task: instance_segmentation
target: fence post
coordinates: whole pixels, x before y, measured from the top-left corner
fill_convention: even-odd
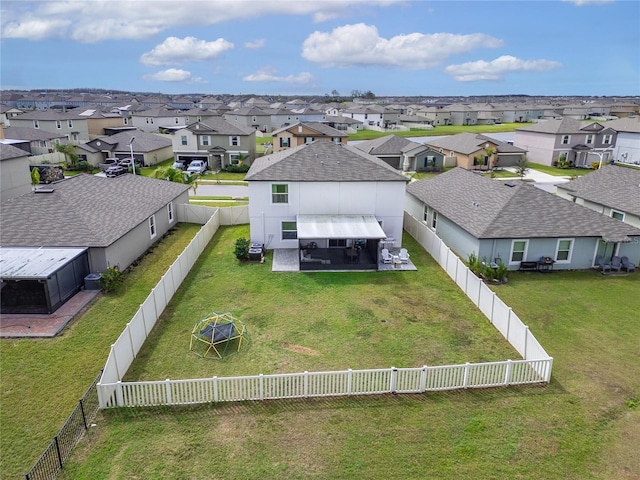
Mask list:
[[[114,344],[111,344],[110,351],[111,354],[113,354],[113,358],[116,370],[118,381],[122,380],[122,375],[121,377],[120,373],[117,360],[117,356],[114,349]]]
[[[347,394],[350,395],[351,395],[352,391],[352,369],[350,368],[348,369],[347,380]]]
[[[420,393],[424,393],[426,391],[427,371],[427,365],[424,365],[422,368],[420,383]]]
[[[304,371],[303,389],[304,389],[303,393],[305,398],[308,398],[308,387],[309,387],[308,383],[309,373],[308,371]]]
[[[513,363],[511,359],[508,359],[507,361],[505,374],[504,385],[507,386],[510,384],[512,371],[512,367]]]
[[[116,397],[118,406],[121,407],[125,406],[124,403],[123,393],[122,388],[122,382],[118,379],[116,386]]]
[[[213,378],[214,396],[214,402],[218,402],[219,400],[218,387],[217,376],[214,376]]]
[[[63,463],[59,445],[58,437],[57,434],[54,438],[56,449],[58,459],[60,467],[61,468],[63,467]]]
[[[86,431],[88,428],[88,427],[82,399],[80,399],[79,402],[80,410],[82,415],[83,423]]]
[[[468,386],[469,375],[469,371],[470,363],[466,361],[465,366],[463,384],[463,388],[465,388],[465,390]]]
[[[511,320],[511,316],[512,308],[508,307],[507,327],[507,328],[505,339],[506,337],[507,341],[509,341],[510,327]]]
[[[397,372],[397,368],[392,366],[391,368],[390,383],[390,392],[395,394],[396,388]]]
[[[135,347],[133,341],[132,335],[131,332],[131,328],[130,326],[131,322],[128,322],[126,325],[126,329],[128,333],[128,337],[130,342],[130,346],[133,358],[135,359],[136,357]]]
[[[259,374],[259,396],[261,401],[264,400],[264,378],[263,374]]]
[[[528,337],[529,335],[529,327],[525,325],[525,329],[524,348],[524,352],[523,357],[526,361],[528,359],[527,356]]]
[[[166,379],[165,382],[165,390],[167,406],[172,404],[171,387],[170,379]]]
[[[491,292],[494,294],[492,296],[491,313],[489,320],[490,320],[490,323],[494,324],[494,316],[495,302],[496,296],[497,296],[495,292]]]

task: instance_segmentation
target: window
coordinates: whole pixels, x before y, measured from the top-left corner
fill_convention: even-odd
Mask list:
[[[240,144],[240,138],[237,136],[230,136],[229,139],[229,145],[232,146],[239,146]]]
[[[197,122],[201,122],[202,121],[202,117],[201,116],[197,116]]]
[[[305,137],[304,143],[307,145],[313,142],[314,141],[314,137]]]
[[[283,221],[281,225],[282,225],[282,240],[291,239],[297,239],[297,225],[295,221]]]
[[[332,137],[332,141],[337,144],[340,144],[341,142],[341,138],[339,137]]]
[[[286,148],[290,147],[290,138],[286,137],[280,137],[279,142],[280,140],[280,147],[282,148]]]
[[[624,221],[625,215],[623,212],[612,210],[611,213],[611,217],[621,221]]]
[[[565,145],[569,144],[570,142],[570,136],[568,135],[564,135],[562,138],[562,144]]]
[[[229,154],[230,162],[232,165],[238,165],[240,161],[239,155],[237,154]]]
[[[61,129],[61,122],[60,120],[56,120],[56,127],[57,129]]]
[[[510,258],[510,263],[518,263],[525,260],[527,251],[528,241],[526,240],[513,240],[512,242]]]
[[[206,135],[205,136],[201,136],[201,144],[204,146],[208,146],[212,143],[211,142],[210,136]]]
[[[33,120],[33,125],[35,129],[39,129],[39,121],[37,120]]]
[[[594,135],[592,134],[590,134],[586,136],[586,145],[592,145],[594,140]]]
[[[39,141],[39,147],[44,148],[46,148],[46,142],[44,141]]]
[[[154,238],[155,237],[157,232],[156,233],[155,215],[151,215],[153,216],[149,217],[149,224],[150,238]]]
[[[145,119],[147,124],[151,123],[148,121],[150,120],[147,116]]]
[[[437,211],[431,209],[432,214],[431,221],[431,229],[435,231],[437,227],[438,215]]]
[[[427,205],[424,205],[423,214],[423,219],[424,223],[428,223],[428,219],[429,209]]]
[[[345,239],[329,239],[329,248],[340,247],[346,247],[347,245],[347,240]]]
[[[603,144],[607,145],[611,144],[612,136],[611,134],[605,134],[603,138]]]
[[[272,184],[272,204],[288,204],[288,184]]]
[[[364,117],[365,120],[368,119],[368,114],[366,113],[365,112]]]
[[[169,223],[172,223],[174,219],[173,205],[171,201],[170,203],[167,204],[167,208],[168,218]]]
[[[179,118],[177,117],[175,117],[175,123],[176,125],[179,124]]]
[[[182,135],[181,138],[181,145],[185,146],[188,145],[188,139],[186,135]]]
[[[69,137],[69,140],[74,141],[79,141],[79,136],[77,132],[73,132]]]
[[[67,123],[69,128],[73,128],[73,123],[71,119],[69,119]]]
[[[562,262],[567,263],[571,261],[571,255],[572,251],[573,239],[559,239],[557,244],[556,255],[555,260],[558,262]]]
[[[255,116],[252,117],[252,122],[255,123],[257,122],[257,117]]]
[[[123,125],[128,125],[128,119],[127,117],[123,117]]]

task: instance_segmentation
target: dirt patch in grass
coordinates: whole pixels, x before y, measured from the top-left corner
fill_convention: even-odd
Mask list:
[[[293,345],[286,343],[282,343],[280,346],[284,349],[297,353],[307,355],[316,356],[320,355],[320,352],[310,348],[298,345]]]

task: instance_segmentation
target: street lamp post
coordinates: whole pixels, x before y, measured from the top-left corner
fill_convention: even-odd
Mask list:
[[[135,138],[136,137],[131,137],[131,139],[128,145],[129,145],[131,162],[132,167],[132,171],[134,175],[136,174],[135,169],[135,164],[133,152],[133,148],[132,144]]]

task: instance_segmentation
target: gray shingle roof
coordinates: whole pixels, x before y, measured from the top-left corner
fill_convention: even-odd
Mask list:
[[[406,151],[406,147],[413,144],[413,148],[419,147],[422,145],[405,138],[394,135],[389,135],[357,144],[355,147],[362,151],[363,151],[372,155],[400,155],[402,151]]]
[[[401,181],[408,180],[402,174],[379,159],[347,145],[341,145],[326,141],[315,141],[308,145],[303,145],[258,158],[251,167],[245,178],[248,181],[278,181],[311,182]]]
[[[535,124],[521,127],[515,130],[552,134],[573,134],[580,133],[581,129],[584,125],[582,121],[569,117],[565,117],[561,119],[550,119],[541,121]]]
[[[295,136],[298,135],[297,128],[298,126],[302,126],[306,128],[317,132],[322,135],[330,137],[347,137],[347,134],[332,127],[323,123],[317,122],[299,122],[292,125],[283,127],[279,129],[272,132],[272,135],[276,135],[287,130]],[[308,135],[308,133],[300,134],[301,135]]]
[[[479,150],[488,142],[496,146],[496,153],[524,153],[526,150],[486,136],[481,134],[477,134],[465,132],[459,134],[448,136],[433,140],[429,139],[424,143],[435,148],[440,148],[466,154],[470,154]]]
[[[621,118],[607,122],[603,126],[608,127],[618,132],[640,133],[640,116],[631,117]]]
[[[197,122],[189,125],[187,128],[191,131],[197,134],[224,135],[241,135],[245,136],[254,133],[256,129],[230,122],[221,117],[211,117],[206,119],[206,122]]]
[[[54,193],[29,193],[3,202],[0,207],[0,246],[107,247],[191,187],[186,185],[128,174],[113,178],[100,177],[86,174],[82,174],[64,180],[53,185]]]
[[[620,166],[621,165],[605,165],[604,167],[564,184],[558,185],[558,188],[565,190],[577,197],[618,210],[640,216],[640,168]]]
[[[113,146],[112,151],[129,151],[128,143],[130,142],[132,137],[134,137],[133,146],[133,151],[140,153],[152,152],[172,145],[172,141],[165,137],[151,133],[138,130],[126,130],[113,135],[90,141],[91,146],[95,146],[98,140]]]
[[[456,168],[430,179],[426,179],[410,184],[407,188],[408,192],[479,239],[506,238],[551,238],[574,237],[602,237],[612,239],[623,239],[628,236],[640,236],[640,230],[594,211],[551,194],[525,182],[518,182],[512,187],[499,180],[490,179],[461,168]]]
[[[33,141],[45,141],[58,138],[67,138],[66,135],[61,134],[57,134],[43,130],[27,127],[14,127],[6,127],[4,130],[4,134],[5,138]]]
[[[8,144],[0,143],[0,160],[8,160],[13,158],[26,157],[30,154],[24,150]]]

